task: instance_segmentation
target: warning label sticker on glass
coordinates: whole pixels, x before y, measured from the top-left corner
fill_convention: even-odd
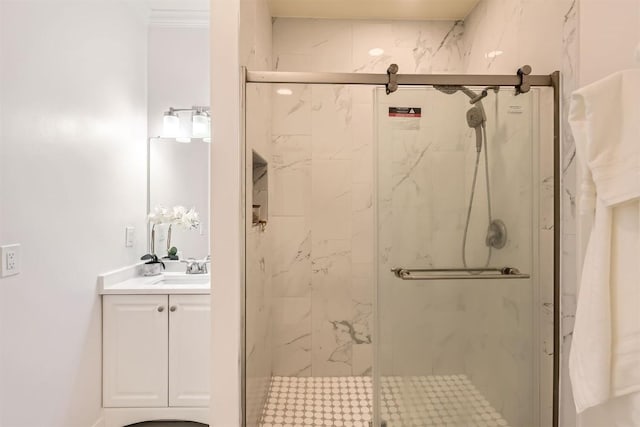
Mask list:
[[[508,109],[508,114],[523,114],[524,110],[522,105],[510,105]]]
[[[421,107],[389,107],[389,117],[417,118],[421,117]]]

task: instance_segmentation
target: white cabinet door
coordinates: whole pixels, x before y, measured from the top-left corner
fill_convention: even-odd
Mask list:
[[[209,355],[210,329],[210,295],[169,295],[169,302],[170,311],[169,324],[169,406],[176,407],[193,407],[209,405],[209,368],[210,360]]]
[[[167,378],[168,364],[168,295],[104,295],[103,301],[103,407],[166,407],[168,392]]]

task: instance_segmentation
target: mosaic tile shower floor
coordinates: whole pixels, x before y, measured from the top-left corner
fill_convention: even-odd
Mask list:
[[[383,377],[381,395],[381,415],[389,427],[509,427],[507,423],[482,395],[465,375],[434,375],[432,376]],[[259,427],[298,427],[309,426],[368,427],[372,417],[372,381],[370,377],[273,377]]]

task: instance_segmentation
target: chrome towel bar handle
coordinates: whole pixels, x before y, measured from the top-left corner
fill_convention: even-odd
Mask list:
[[[492,279],[528,279],[531,275],[521,273],[517,268],[505,266],[500,268],[495,267],[477,268],[443,268],[439,269],[435,268],[425,269],[393,268],[391,270],[397,278],[404,280],[445,280]]]

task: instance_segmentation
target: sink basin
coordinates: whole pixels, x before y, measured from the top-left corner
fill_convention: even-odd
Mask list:
[[[173,273],[164,273],[157,279],[159,280],[153,282],[154,285],[179,286],[179,285],[198,286],[209,286],[210,282],[210,274],[195,274]]]

